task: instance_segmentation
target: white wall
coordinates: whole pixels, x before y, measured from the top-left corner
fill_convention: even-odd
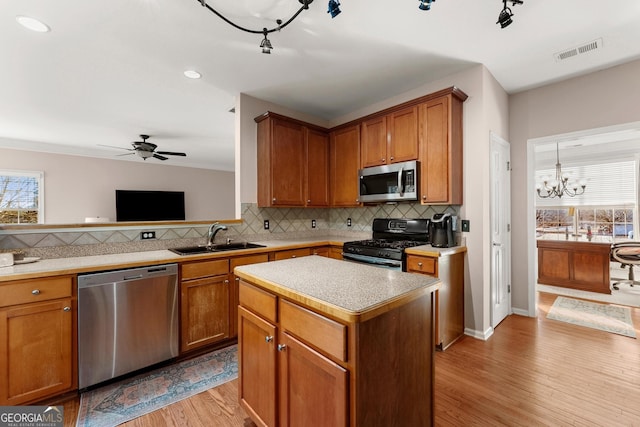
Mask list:
[[[512,273],[513,306],[532,309],[534,303],[528,295],[529,284],[527,280],[533,265],[525,261],[533,259],[534,254],[529,252],[533,243],[527,228],[527,194],[535,189],[527,187],[527,143],[529,139],[638,121],[640,117],[638,102],[640,94],[640,60],[513,95],[509,97],[509,122],[512,163],[512,256],[514,261]]]
[[[507,96],[483,65],[477,65],[467,70],[421,86],[378,103],[356,111],[327,123],[242,94],[236,111],[241,114],[236,146],[240,167],[236,169],[240,183],[239,187],[240,195],[238,203],[255,203],[257,199],[256,152],[256,126],[253,118],[268,110],[326,127],[333,127],[391,106],[456,85],[469,96],[463,107],[464,169],[464,200],[460,216],[471,221],[471,232],[465,234],[468,251],[465,292],[465,321],[468,332],[483,337],[490,335],[489,304],[489,254],[490,244],[487,231],[489,212],[489,177],[489,134],[492,130],[506,139]]]
[[[186,220],[234,219],[234,172],[229,172],[155,164],[148,162],[134,162],[27,151],[0,148],[0,169],[43,171],[45,183],[45,223],[50,224],[82,223],[86,217],[107,217],[115,222],[115,189],[185,191]]]

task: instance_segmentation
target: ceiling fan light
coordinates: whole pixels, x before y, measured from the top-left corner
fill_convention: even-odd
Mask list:
[[[340,4],[339,1],[335,0],[329,0],[328,5],[328,9],[327,13],[330,13],[332,18],[335,18],[339,13],[340,15],[341,11],[339,8]]]

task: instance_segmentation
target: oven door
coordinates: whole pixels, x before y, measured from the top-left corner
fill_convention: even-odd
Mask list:
[[[399,271],[402,271],[402,261],[397,260],[393,260],[375,257],[371,256],[348,253],[343,252],[342,256],[344,260],[366,264],[373,266]]]

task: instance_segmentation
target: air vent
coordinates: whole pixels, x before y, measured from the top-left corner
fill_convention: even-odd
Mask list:
[[[602,48],[603,44],[602,38],[586,43],[580,46],[568,49],[554,54],[554,57],[557,63],[558,62],[574,57],[588,53]]]

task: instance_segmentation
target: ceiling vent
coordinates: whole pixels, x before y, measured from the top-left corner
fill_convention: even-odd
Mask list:
[[[595,40],[579,46],[556,53],[553,55],[557,63],[564,60],[591,52],[602,48],[603,44],[602,38],[600,38]]]

